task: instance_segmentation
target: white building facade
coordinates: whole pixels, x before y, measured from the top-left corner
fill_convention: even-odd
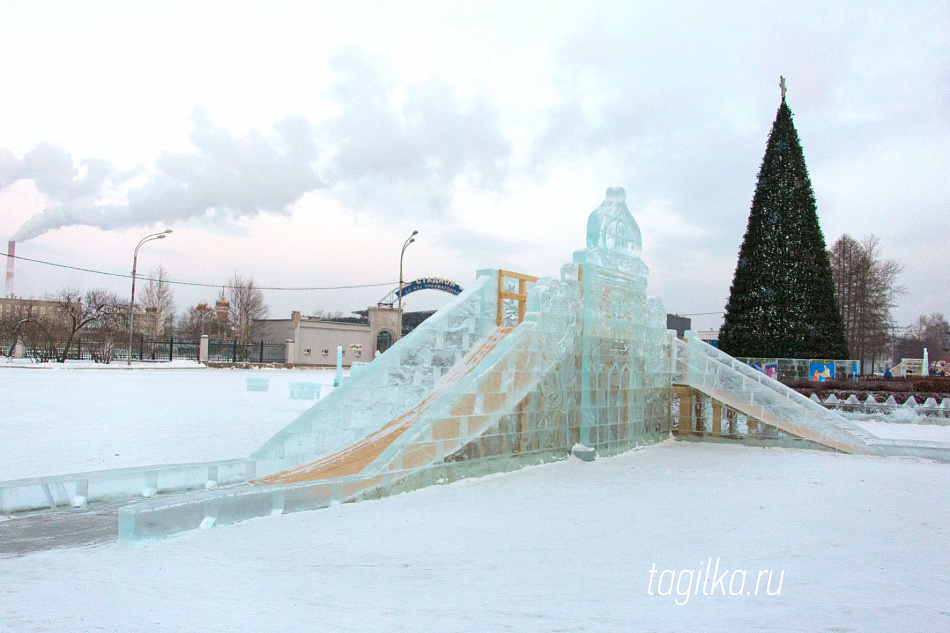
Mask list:
[[[299,312],[293,312],[290,319],[276,319],[264,320],[257,323],[262,338],[274,341],[285,340],[287,347],[287,363],[299,366],[318,366],[332,367],[336,365],[337,347],[343,348],[343,367],[349,367],[355,362],[371,362],[378,351],[383,353],[399,338],[402,330],[402,313],[398,308],[372,307],[368,309],[368,323],[348,322],[302,317]]]

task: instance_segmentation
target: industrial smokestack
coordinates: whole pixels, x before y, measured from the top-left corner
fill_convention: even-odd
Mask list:
[[[8,296],[13,290],[14,274],[15,250],[16,245],[15,241],[8,241],[7,256],[7,262],[6,281],[5,292]]]

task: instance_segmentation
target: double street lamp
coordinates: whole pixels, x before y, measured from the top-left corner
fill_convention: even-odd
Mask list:
[[[403,245],[400,257],[399,280],[398,303],[398,307],[401,312],[402,309],[403,276],[403,260],[404,254],[408,246],[415,241],[414,236],[418,234],[418,230],[414,230],[410,236]]]
[[[171,229],[167,229],[161,232],[148,235],[141,239],[134,250],[132,273],[132,288],[129,312],[129,319],[128,356],[127,365],[131,365],[132,355],[133,326],[135,295],[135,286],[137,262],[137,257],[140,247],[146,242],[165,238],[167,234],[173,233]]]

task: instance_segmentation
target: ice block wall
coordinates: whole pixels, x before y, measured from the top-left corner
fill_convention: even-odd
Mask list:
[[[355,499],[382,496],[440,481],[504,470],[564,457],[580,442],[606,455],[666,437],[672,427],[671,346],[661,302],[646,297],[647,268],[640,259],[640,232],[626,206],[623,189],[609,189],[606,200],[588,219],[587,247],[561,269],[560,279],[543,278],[529,288],[525,321],[506,333],[495,327],[498,307],[498,271],[483,271],[476,286],[434,317],[266,444],[254,457],[293,457],[302,462],[308,456],[323,455],[308,472],[320,478],[309,481],[295,477],[307,467],[261,479],[269,483],[245,489],[203,493],[186,502],[154,501],[120,510],[120,537],[125,540],[159,537],[189,529],[270,514],[317,508]],[[348,450],[346,446],[375,444],[384,441],[369,463],[345,463],[350,458],[366,459],[366,450]],[[414,408],[411,422],[393,436],[386,434]],[[317,467],[336,448],[334,469]],[[445,376],[460,360],[467,370]],[[474,363],[471,356],[480,350],[486,353]],[[326,479],[333,472],[346,474]],[[488,346],[485,337],[496,337]]]
[[[277,458],[292,462],[303,462],[356,441],[377,430],[418,403],[432,391],[437,381],[494,327],[495,313],[492,278],[488,275],[481,277],[467,290],[372,362],[362,369],[358,377],[352,377],[274,436],[251,457],[260,459]]]
[[[617,365],[601,362],[587,398],[582,392],[585,382],[577,368],[583,364],[583,356],[603,345],[616,351],[620,331],[615,331],[608,341],[593,342],[583,334],[582,303],[574,267],[567,267],[565,281],[541,279],[528,295],[531,306],[524,322],[505,338],[464,381],[423,419],[386,449],[363,473],[385,475],[392,486],[407,490],[436,480],[490,473],[562,458],[586,435],[588,444],[604,456],[659,439],[670,430],[670,403],[669,372],[659,372],[657,381],[634,378],[633,371],[620,371],[621,364],[649,366],[650,351],[657,353],[656,364],[669,367],[662,359],[665,337],[662,322],[640,322],[639,334],[658,343],[635,351],[632,344],[612,356]]]
[[[648,299],[646,292],[648,270],[640,259],[640,232],[626,205],[623,189],[608,189],[606,200],[588,218],[587,248],[574,254],[574,261],[562,267],[560,279],[542,278],[529,290],[526,319],[437,408],[390,447],[371,467],[377,472],[406,472],[432,464],[451,464],[458,471],[464,464],[470,472],[491,472],[523,464],[564,457],[577,442],[593,448],[604,456],[665,437],[672,427],[670,340],[665,327],[665,312],[658,299]]]
[[[623,190],[613,188],[588,223],[588,248],[575,254],[575,262],[562,267],[561,279],[541,279],[529,289],[525,321],[504,337],[497,337],[478,364],[464,360],[465,372],[452,371],[408,414],[382,409],[383,415],[355,426],[355,432],[372,431],[349,448],[264,481],[286,483],[341,474],[403,473],[445,462],[471,462],[490,457],[494,465],[488,470],[565,456],[577,442],[608,455],[654,439],[671,428],[669,350],[662,304],[646,298],[646,268],[640,260],[640,233],[624,202]],[[350,384],[356,394],[368,389],[361,381]],[[363,406],[361,415],[381,413]],[[499,272],[491,270],[490,278],[495,281]]]

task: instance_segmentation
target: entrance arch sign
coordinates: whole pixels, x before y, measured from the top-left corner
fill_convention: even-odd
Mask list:
[[[450,280],[444,278],[430,277],[423,277],[404,284],[402,289],[396,288],[384,297],[378,304],[379,306],[387,305],[391,306],[399,298],[420,290],[436,290],[454,295],[459,295],[464,290],[460,285]]]
[[[456,283],[447,279],[431,277],[425,277],[413,281],[404,285],[401,292],[397,289],[395,292],[395,297],[404,296],[416,291],[429,289],[443,291],[455,295],[459,295],[464,289]]]

